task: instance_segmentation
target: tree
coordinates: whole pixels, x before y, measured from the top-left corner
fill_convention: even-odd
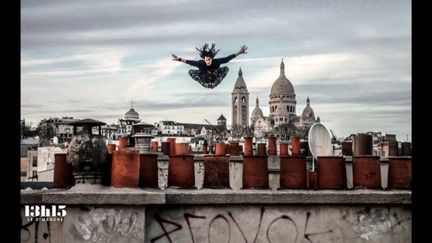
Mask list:
[[[43,124],[39,126],[40,130],[39,134],[40,140],[40,144],[43,146],[49,145],[50,141],[50,139],[54,137],[55,133],[54,132],[54,128],[51,126],[47,124]]]
[[[20,127],[20,132],[21,138],[24,138],[25,136],[26,131],[26,127],[25,122],[21,122]]]
[[[240,126],[236,124],[231,127],[231,136],[236,139],[240,139],[242,137],[243,133],[243,128]]]
[[[282,124],[278,126],[274,129],[274,134],[279,137],[280,137],[281,140],[289,140],[291,136],[297,136],[303,138],[305,137],[306,133],[306,131],[302,129],[298,129],[290,119],[290,122],[288,123]]]
[[[239,139],[243,137],[251,137],[253,136],[253,132],[251,128],[247,126],[243,126],[239,125],[235,124],[237,125],[233,125],[231,129],[231,136],[236,139]]]
[[[38,136],[40,132],[40,128],[39,127],[34,130],[31,130],[31,126],[29,126],[25,125],[25,122],[22,122],[21,125],[20,130],[21,138],[33,137]]]

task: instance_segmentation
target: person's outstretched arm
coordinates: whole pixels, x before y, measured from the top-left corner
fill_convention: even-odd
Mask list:
[[[199,67],[198,61],[190,60],[189,60],[182,58],[179,57],[174,54],[172,54],[173,59],[171,60],[175,61],[179,61],[193,66],[198,67]]]
[[[219,58],[218,60],[220,64],[223,64],[228,62],[234,58],[241,54],[245,54],[247,53],[246,50],[248,49],[246,45],[243,45],[238,52],[235,53],[223,58]]]

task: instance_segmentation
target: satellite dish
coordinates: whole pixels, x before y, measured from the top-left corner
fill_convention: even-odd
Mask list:
[[[308,134],[308,142],[310,151],[314,159],[316,160],[318,156],[332,156],[333,154],[333,150],[331,142],[331,137],[328,131],[325,126],[320,123],[314,123],[311,127]]]

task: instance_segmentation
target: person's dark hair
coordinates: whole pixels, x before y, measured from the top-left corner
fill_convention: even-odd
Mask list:
[[[210,49],[208,43],[205,43],[201,49],[197,48],[196,48],[199,52],[200,53],[200,57],[204,59],[205,55],[206,56],[213,58],[214,58],[219,51],[221,49],[215,50],[215,43],[212,43],[211,47]]]

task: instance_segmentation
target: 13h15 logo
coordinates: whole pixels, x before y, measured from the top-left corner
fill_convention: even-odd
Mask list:
[[[66,215],[67,214],[66,209],[66,205],[25,205],[25,216],[27,219],[27,221],[63,221],[63,219]]]

